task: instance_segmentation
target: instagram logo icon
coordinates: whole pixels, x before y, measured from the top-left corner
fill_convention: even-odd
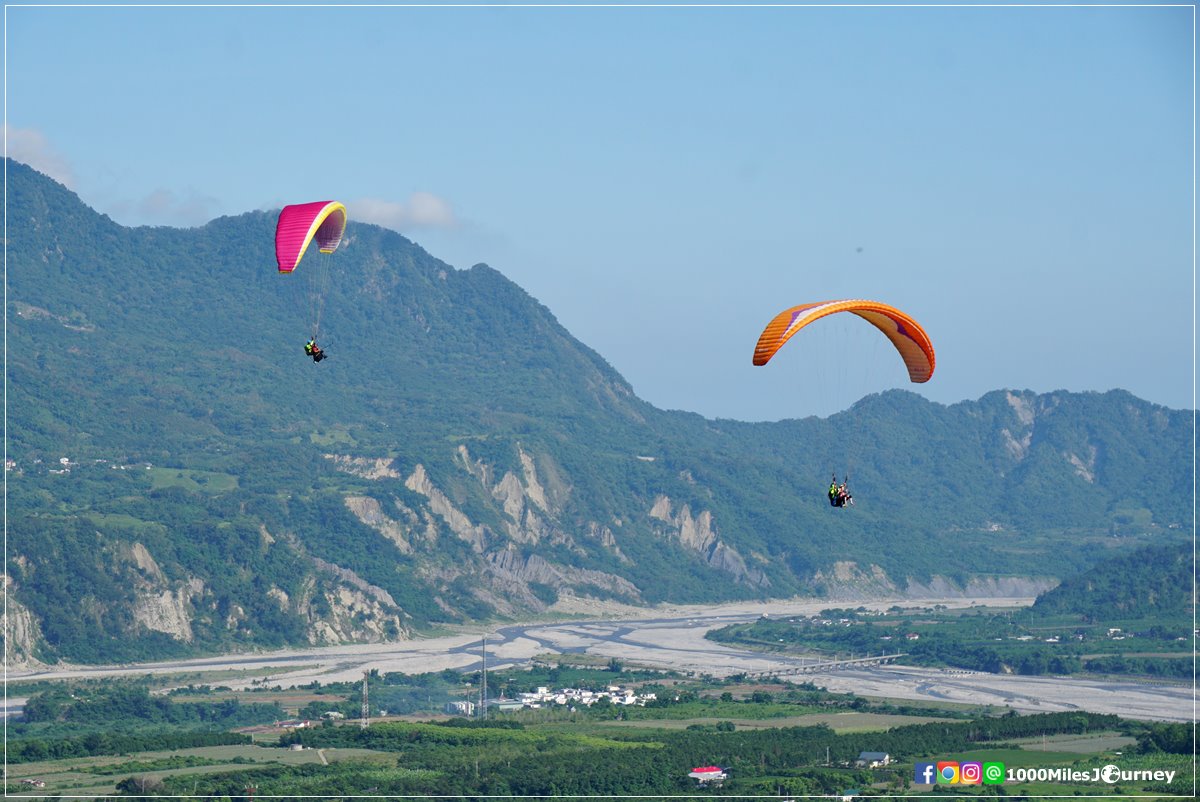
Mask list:
[[[960,783],[965,784],[980,784],[982,779],[982,764],[979,762],[963,762],[960,766]]]

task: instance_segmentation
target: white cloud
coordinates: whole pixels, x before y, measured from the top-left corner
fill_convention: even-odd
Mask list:
[[[346,203],[351,219],[374,224],[402,232],[414,229],[447,228],[456,228],[459,224],[449,203],[443,199],[427,192],[413,192],[406,202],[396,202],[367,198]]]
[[[16,128],[5,123],[3,129],[6,148],[6,155],[43,173],[71,189],[75,188],[76,182],[75,175],[67,160],[50,145],[45,135],[35,129]]]
[[[106,210],[113,218],[134,225],[161,225],[189,227],[204,224],[211,220],[220,207],[219,199],[198,194],[193,191],[182,197],[168,189],[158,188],[138,200],[113,202]]]

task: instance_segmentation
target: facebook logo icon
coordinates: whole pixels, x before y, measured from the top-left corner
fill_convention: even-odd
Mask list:
[[[930,785],[936,783],[936,764],[932,763],[915,763],[914,780],[914,784],[923,784]]]

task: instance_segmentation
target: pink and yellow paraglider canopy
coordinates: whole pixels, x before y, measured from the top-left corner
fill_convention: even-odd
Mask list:
[[[320,201],[309,203],[285,206],[280,213],[276,233],[276,250],[278,269],[280,273],[290,273],[296,268],[309,244],[315,237],[320,251],[327,254],[335,251],[340,243],[346,226],[347,216],[345,205],[336,201]]]
[[[771,320],[760,336],[754,352],[753,364],[757,366],[765,365],[790,338],[806,326],[827,315],[843,312],[852,313],[868,321],[888,337],[905,362],[911,382],[920,383],[930,380],[935,366],[935,353],[930,339],[922,327],[913,319],[894,307],[878,302],[863,300],[839,300],[804,304],[786,309]]]

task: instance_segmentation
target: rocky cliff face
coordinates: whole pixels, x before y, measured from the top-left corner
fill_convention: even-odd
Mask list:
[[[307,579],[298,598],[293,601],[284,597],[280,600],[286,608],[303,614],[307,622],[308,643],[315,645],[329,645],[352,642],[376,643],[408,637],[412,633],[406,622],[407,617],[388,592],[364,580],[352,571],[317,558],[312,559],[320,574]],[[317,604],[318,595],[323,603]]]
[[[829,599],[846,602],[856,602],[884,598],[1032,598],[1056,586],[1059,580],[1050,577],[971,577],[964,586],[943,576],[936,575],[925,581],[908,578],[894,579],[878,565],[862,566],[856,562],[839,561],[826,570],[818,571],[813,580]]]
[[[694,516],[689,506],[685,504],[673,513],[671,499],[664,495],[659,495],[648,513],[651,518],[666,524],[662,531],[685,547],[700,554],[708,564],[730,575],[733,580],[757,587],[770,587],[770,580],[760,568],[747,566],[746,561],[736,549],[719,539],[715,530],[712,513],[706,510]]]
[[[307,641],[313,645],[378,642],[406,637],[411,633],[406,614],[388,592],[364,580],[353,571],[311,556],[311,572],[302,582],[302,591],[293,598],[278,586],[266,590],[267,597],[283,611],[301,615],[307,623]],[[136,566],[133,616],[136,627],[166,634],[179,642],[190,643],[194,640],[193,621],[198,612],[211,613],[213,606],[204,582],[194,577],[181,582],[169,582],[148,547],[139,542],[128,545],[124,558]],[[359,512],[384,534],[404,545],[402,525],[384,516],[374,499],[347,497],[347,506]],[[20,636],[32,639],[21,648],[27,652],[39,636],[35,620],[21,607],[12,611]],[[235,606],[226,613],[220,624],[231,634],[257,625],[240,606]],[[282,537],[288,547],[304,554],[305,548],[291,535]],[[264,528],[259,532],[265,544],[279,540]]]
[[[564,513],[572,488],[569,476],[545,454],[532,452],[517,444],[513,469],[502,469],[472,454],[467,445],[456,447],[453,463],[461,474],[454,481],[467,480],[483,491],[494,524],[477,521],[453,500],[449,487],[440,487],[423,464],[417,464],[404,479],[403,486],[423,499],[415,509],[394,496],[388,505],[368,496],[348,496],[345,503],[358,519],[394,542],[406,555],[413,552],[415,542],[430,544],[447,535],[468,544],[475,558],[443,565],[430,555],[428,573],[443,583],[469,578],[472,595],[504,615],[547,609],[559,594],[581,597],[593,595],[636,603],[642,600],[642,591],[630,581],[612,573],[565,564],[543,554],[603,552],[627,564],[610,524],[597,520],[569,522]],[[750,561],[720,537],[710,510],[693,511],[687,503],[675,509],[669,496],[659,495],[647,513],[647,521],[664,537],[671,538],[737,583],[764,589],[771,584],[755,555]],[[363,466],[370,466],[373,477],[397,476],[395,468],[360,456],[328,455],[338,468],[361,476]]]
[[[1031,446],[1038,432],[1039,423],[1043,423],[1060,405],[1060,399],[1053,394],[1044,396],[1006,391],[1004,397],[1015,419],[1012,423],[1000,429],[1000,434],[1009,457],[1017,463],[1024,461],[1029,454]],[[1082,443],[1058,451],[1060,457],[1072,466],[1074,474],[1090,484],[1094,484],[1096,480],[1097,462],[1100,450],[1099,445],[1085,438]]]
[[[397,510],[404,520],[397,520],[390,517],[385,513],[379,501],[370,497],[352,495],[345,498],[346,507],[362,522],[375,529],[395,544],[402,554],[411,554],[413,549],[408,539],[420,523],[412,511],[397,504]]]
[[[9,668],[22,668],[39,665],[40,661],[35,656],[35,650],[42,637],[37,620],[29,610],[17,600],[11,591],[14,584],[8,574],[0,574],[5,593],[6,603],[0,613],[0,620],[5,638],[5,662]]]
[[[203,593],[203,583],[195,579],[179,583],[169,582],[156,561],[144,544],[136,542],[129,546],[126,558],[136,566],[138,574],[136,585],[136,599],[133,609],[134,621],[145,629],[164,633],[177,640],[190,643],[194,637],[191,625],[192,601]]]
[[[331,461],[342,471],[368,479],[400,478],[400,474],[391,468],[391,460],[384,458],[374,458],[352,457],[343,455],[325,454],[325,458]]]
[[[396,496],[385,504],[372,497],[348,496],[344,502],[359,520],[393,541],[406,554],[414,553],[425,562],[427,576],[437,582],[446,583],[466,579],[475,598],[504,615],[547,609],[560,592],[585,596],[596,593],[637,603],[642,597],[638,588],[628,580],[611,573],[564,564],[536,553],[537,546],[552,547],[581,555],[598,548],[627,563],[609,526],[591,520],[579,525],[565,521],[564,509],[572,490],[561,469],[545,455],[534,454],[516,445],[516,470],[503,470],[473,455],[466,445],[456,448],[453,463],[461,473],[457,479],[473,483],[483,491],[494,525],[475,520],[451,499],[451,493],[438,485],[423,464],[416,464],[402,484],[422,499],[414,509]],[[362,466],[371,465],[371,478],[400,477],[393,467],[359,457],[331,454],[329,458],[341,469],[362,476]],[[443,537],[455,537],[468,545],[475,558],[468,561],[441,562],[430,547]],[[449,612],[454,612],[452,603],[441,597],[434,600]]]
[[[412,473],[404,483],[407,488],[425,497],[428,511],[442,521],[453,535],[468,543],[476,553],[482,553],[486,548],[490,532],[487,527],[473,523],[466,514],[459,510],[443,492],[435,486],[423,465],[418,464]]]

